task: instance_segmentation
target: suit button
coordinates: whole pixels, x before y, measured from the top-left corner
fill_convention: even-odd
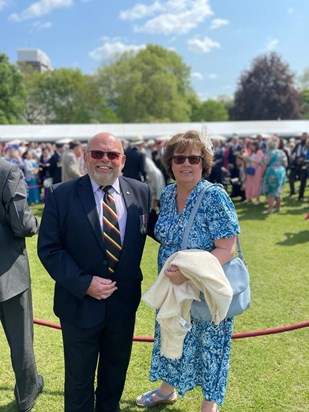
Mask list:
[[[106,265],[104,266],[108,265],[108,261],[106,260],[104,260],[103,263],[103,265]]]

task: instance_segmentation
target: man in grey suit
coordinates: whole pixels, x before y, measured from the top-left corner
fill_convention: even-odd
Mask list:
[[[10,348],[12,364],[15,375],[16,383],[14,392],[19,412],[27,412],[31,410],[39,393],[43,391],[43,379],[37,372],[33,348],[33,317],[30,273],[25,241],[25,237],[30,237],[37,233],[38,223],[28,206],[26,190],[23,175],[19,167],[0,158],[0,291],[0,319]]]

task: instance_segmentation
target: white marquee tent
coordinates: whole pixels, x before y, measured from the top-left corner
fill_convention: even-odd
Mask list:
[[[236,134],[242,137],[255,137],[259,134],[265,136],[276,134],[283,137],[298,137],[304,132],[309,132],[309,120],[299,120],[283,121],[279,120],[277,121],[247,121],[196,123],[175,123],[111,124],[86,124],[42,125],[0,125],[0,142],[8,142],[14,140],[22,140],[40,142],[52,142],[64,139],[68,141],[73,140],[87,141],[91,137],[100,132],[109,132],[120,138],[129,140],[134,136],[138,135],[147,140],[159,138],[163,136],[169,136],[192,129],[201,130],[205,125],[209,134],[213,138],[228,138]]]

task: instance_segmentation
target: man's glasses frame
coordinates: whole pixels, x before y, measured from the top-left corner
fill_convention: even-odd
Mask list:
[[[177,155],[176,155],[172,157],[172,158],[175,164],[179,165],[184,164],[185,160],[188,159],[188,160],[191,165],[196,165],[200,163],[201,159],[203,159],[203,156],[193,155],[189,156]]]
[[[90,153],[92,159],[97,160],[102,160],[105,154],[107,155],[108,160],[113,161],[119,160],[119,157],[123,155],[122,154],[118,152],[112,151],[108,151],[94,150],[90,150],[85,153]]]

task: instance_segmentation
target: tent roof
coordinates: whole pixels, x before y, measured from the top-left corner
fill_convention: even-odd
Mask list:
[[[282,121],[278,121],[253,121],[189,123],[139,123],[135,124],[131,123],[109,124],[65,124],[61,125],[57,124],[53,125],[0,125],[0,141],[5,142],[16,139],[41,142],[48,141],[56,141],[62,139],[68,139],[86,141],[92,136],[98,133],[106,131],[111,133],[120,138],[129,140],[134,136],[139,135],[146,139],[154,139],[164,136],[169,136],[192,129],[201,130],[205,125],[210,136],[223,136],[227,138],[236,134],[242,137],[254,137],[259,134],[264,135],[268,135],[277,134],[283,137],[294,137],[298,136],[303,132],[309,131],[309,120],[298,120]]]

